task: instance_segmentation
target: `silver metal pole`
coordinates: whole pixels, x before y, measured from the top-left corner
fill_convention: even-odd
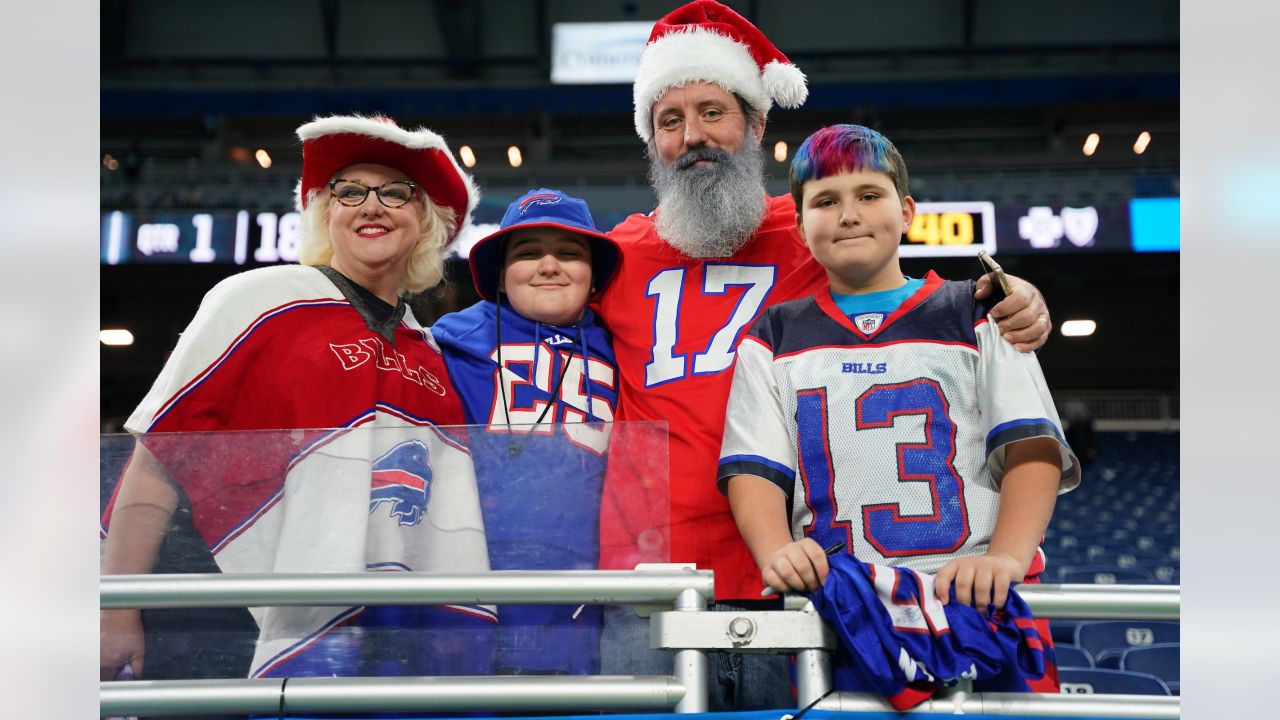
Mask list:
[[[713,575],[711,571],[679,570],[673,571],[499,571],[484,573],[350,573],[121,575],[100,577],[100,605],[101,609],[300,606],[487,604],[492,603],[552,604],[672,604],[683,592],[690,591],[707,601],[713,597]]]
[[[805,708],[831,689],[832,674],[830,653],[826,649],[812,648],[796,651],[796,670],[798,705]]]
[[[706,713],[708,708],[707,687],[708,677],[706,652],[698,649],[686,649],[674,651],[674,676],[686,689],[685,695],[675,707],[676,713]],[[675,610],[683,612],[707,612],[707,600],[704,596],[692,590],[681,592],[675,601]]]
[[[1180,586],[1153,585],[1019,584],[1016,589],[1036,616],[1051,619],[1097,619],[1178,620],[1180,616]],[[790,594],[783,597],[786,610],[801,610],[810,602],[805,595]]]
[[[1020,584],[1016,589],[1036,616],[1054,619],[1132,619],[1177,621],[1180,617],[1180,586],[1136,585],[1094,585]]]
[[[1180,697],[1127,695],[1069,695],[1002,693],[955,693],[951,695],[935,696],[915,708],[914,712],[946,714],[981,714],[1032,717],[1090,717],[1137,718],[1156,720],[1177,720],[1180,716]],[[868,693],[837,692],[830,695],[816,705],[816,709],[863,712],[893,712],[891,707],[883,697]]]
[[[282,707],[282,679],[147,681],[101,682],[100,687],[100,713],[104,716],[167,716],[211,713],[228,714],[275,714],[282,709],[287,713],[458,711],[621,710],[670,711],[685,694],[685,688],[670,676],[605,676],[583,677],[539,676],[510,676],[502,677],[310,678],[291,678],[284,687]]]

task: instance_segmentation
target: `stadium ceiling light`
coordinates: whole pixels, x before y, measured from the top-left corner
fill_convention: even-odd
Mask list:
[[[788,146],[785,141],[778,141],[774,147],[774,159],[778,162],[783,162],[787,160]]]
[[[510,165],[514,168],[519,168],[522,164],[523,160],[521,151],[518,147],[513,145],[507,149],[507,154]]]
[[[459,149],[459,155],[462,162],[465,167],[470,168],[474,167],[476,163],[476,157],[472,149],[469,145],[462,145]]]
[[[1096,322],[1092,320],[1068,320],[1062,323],[1060,330],[1062,335],[1068,337],[1080,337],[1092,335],[1096,329]]]
[[[1096,151],[1100,142],[1100,135],[1095,132],[1088,135],[1083,146],[1082,151],[1085,156],[1092,156]]]
[[[1151,140],[1151,136],[1149,132],[1143,130],[1138,136],[1133,146],[1133,150],[1135,154],[1143,154],[1149,145]]]
[[[110,154],[108,153],[103,156],[102,164],[110,171],[116,171],[119,167],[119,161]]]
[[[102,329],[100,332],[100,341],[103,345],[112,346],[128,346],[133,344],[134,340],[133,334],[128,329]]]
[[[254,156],[260,166],[264,169],[270,168],[272,164],[272,159],[266,150],[262,148],[256,149],[256,151]]]

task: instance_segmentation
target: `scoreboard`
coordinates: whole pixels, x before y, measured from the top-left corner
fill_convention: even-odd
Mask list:
[[[901,257],[931,257],[976,256],[980,250],[993,255],[997,252],[995,237],[996,217],[994,204],[990,202],[922,202],[916,204],[916,213],[900,244],[899,253]]]
[[[102,222],[101,263],[111,265],[130,263],[199,264],[214,263],[244,265],[250,262],[261,264],[297,261],[302,235],[300,214],[296,212],[277,213],[240,211],[223,213],[166,213],[146,215],[116,211],[103,214]]]
[[[902,257],[940,257],[977,256],[978,252],[1032,255],[1043,254],[1105,252],[1177,252],[1179,248],[1179,197],[1167,198],[1134,198],[1130,202],[1081,207],[1008,205],[982,201],[917,203],[916,215],[901,239],[899,252]],[[110,211],[102,214],[100,253],[102,264],[267,264],[297,261],[302,235],[301,217],[298,212],[240,211],[194,213]]]

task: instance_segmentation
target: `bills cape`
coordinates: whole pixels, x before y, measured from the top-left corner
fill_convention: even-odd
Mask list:
[[[488,558],[470,453],[436,426],[462,423],[461,406],[437,347],[409,313],[394,330],[394,343],[372,331],[334,284],[314,267],[282,266],[241,273],[218,284],[205,298],[151,390],[126,424],[190,500],[193,522],[223,573],[487,571]],[[495,619],[492,607],[462,605],[433,608],[253,608],[261,632],[250,676],[448,674],[485,672],[490,664],[484,644]],[[114,498],[103,519],[109,523]]]
[[[847,553],[830,557],[830,572],[820,591],[809,594],[819,615],[835,629],[841,644],[833,662],[833,685],[835,690],[876,692],[884,696],[896,710],[906,710],[926,700],[938,687],[953,684],[964,677],[974,680],[974,690],[996,692],[1031,692],[1028,682],[1040,679],[1054,662],[1052,648],[1042,642],[1026,603],[1011,589],[1005,607],[987,614],[953,600],[944,607],[933,594],[934,576],[912,570],[863,563]]]

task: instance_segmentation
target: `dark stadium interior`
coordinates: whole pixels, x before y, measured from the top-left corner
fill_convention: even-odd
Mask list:
[[[1029,3],[1022,0],[902,0],[874,5],[818,0],[724,0],[759,26],[809,76],[810,98],[801,110],[772,110],[763,144],[768,190],[784,194],[790,157],[809,132],[829,123],[854,122],[876,127],[896,143],[910,168],[912,194],[918,202],[990,202],[996,209],[1000,264],[1043,290],[1057,327],[1038,358],[1068,425],[1090,414],[1101,432],[1078,442],[1077,453],[1093,447],[1081,491],[1062,496],[1044,543],[1054,583],[1179,583],[1180,577],[1179,492],[1180,256],[1177,251],[1136,252],[1130,247],[1130,202],[1180,196],[1179,8],[1175,0],[1081,0],[1071,3]],[[319,114],[386,113],[403,126],[425,125],[445,136],[454,151],[469,145],[478,160],[472,171],[483,195],[475,221],[496,224],[507,204],[531,187],[557,187],[587,200],[601,229],[655,206],[644,148],[633,128],[630,84],[552,84],[555,23],[653,21],[676,6],[675,0],[386,0],[370,5],[327,0],[226,1],[217,4],[103,0],[101,4],[101,328],[129,328],[135,340],[126,347],[100,345],[102,429],[114,434],[145,393],[204,295],[220,279],[259,265],[250,254],[244,264],[132,258],[108,262],[107,229],[113,215],[187,218],[200,213],[290,213],[302,162],[294,128]],[[1062,680],[1104,688],[1118,676],[1090,676],[1091,670],[1139,669],[1161,678],[1154,690],[1122,684],[1111,691],[1178,694],[1177,623],[1135,623],[1117,628],[1054,621],[1054,638],[1064,649],[1058,664],[1089,668]],[[1044,208],[1097,210],[1097,241],[1040,249],[1016,239],[1018,214]],[[477,301],[464,260],[451,259],[444,283],[413,301],[422,325]],[[948,279],[977,278],[979,261],[966,257],[904,257],[903,271],[917,277],[932,268]],[[1058,331],[1066,320],[1096,320],[1096,333],[1067,338]],[[1172,666],[1157,652],[1124,654],[1137,636],[1157,650],[1173,648]],[[1102,137],[1094,153],[1081,152],[1092,132]],[[520,148],[523,164],[508,164],[508,146]],[[1149,144],[1137,153],[1134,138],[1149,133]],[[785,160],[772,157],[778,142],[787,143]]]

